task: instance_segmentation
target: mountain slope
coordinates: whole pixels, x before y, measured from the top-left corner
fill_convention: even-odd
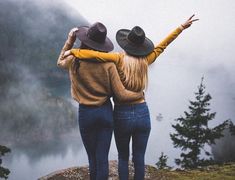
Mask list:
[[[0,72],[0,98],[1,102],[0,107],[0,144],[5,144],[11,148],[22,147],[27,148],[32,143],[42,143],[48,140],[58,138],[71,131],[77,126],[76,117],[76,109],[72,104],[70,100],[70,84],[67,72],[56,67],[56,62],[60,51],[67,37],[67,34],[72,27],[83,25],[88,25],[87,21],[61,1],[50,0],[52,1],[9,0],[7,1],[0,1],[0,5],[1,9],[0,14]]]

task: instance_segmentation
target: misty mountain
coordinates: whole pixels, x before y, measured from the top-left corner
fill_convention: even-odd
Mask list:
[[[17,70],[21,73],[22,67],[30,70],[31,76],[36,76],[42,83],[51,88],[57,88],[57,92],[62,86],[68,86],[68,77],[65,76],[64,72],[56,67],[56,61],[60,51],[67,37],[67,34],[72,27],[83,25],[87,25],[87,23],[78,13],[76,16],[72,16],[71,9],[63,4],[63,6],[57,3],[42,1],[42,4],[35,1],[13,1],[1,1],[0,4],[1,8],[0,15],[0,23],[1,27],[0,32],[0,39],[1,43],[0,46],[1,72],[8,76],[7,80],[14,79],[14,74],[8,75],[11,70]],[[1,86],[5,77],[1,77]],[[47,4],[43,5],[42,6],[43,2]]]
[[[56,62],[70,29],[76,26],[87,25],[87,21],[77,13],[72,10],[63,2],[51,1],[35,1],[23,0],[19,1],[15,0],[10,0],[6,1],[0,1],[0,5],[1,9],[0,14],[0,72],[0,98],[1,102],[0,107],[0,143],[13,148],[17,146],[25,146],[25,148],[32,143],[42,143],[54,138],[61,138],[73,130],[77,127],[76,114],[76,107],[73,106],[70,100],[70,84],[67,72],[56,67]]]
[[[217,143],[211,146],[212,150],[212,153],[214,157],[215,161],[223,163],[224,162],[235,162],[235,153],[234,155],[235,149],[235,135],[232,135],[228,128],[223,131],[224,137],[219,139],[214,142]]]

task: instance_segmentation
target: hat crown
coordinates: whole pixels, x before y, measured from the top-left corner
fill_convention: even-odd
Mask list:
[[[129,33],[127,37],[128,40],[137,45],[143,44],[145,40],[145,33],[141,27],[137,26],[135,26]]]
[[[104,43],[106,38],[107,33],[107,29],[106,28],[102,23],[98,22],[94,24],[88,29],[87,34],[87,36],[92,40],[99,43]]]

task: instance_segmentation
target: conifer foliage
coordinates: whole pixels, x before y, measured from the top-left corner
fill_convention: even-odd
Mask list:
[[[5,155],[5,154],[10,152],[11,150],[5,146],[0,145],[0,178],[4,178],[7,179],[10,172],[9,169],[5,168],[1,166],[2,162],[2,158],[1,157]]]
[[[159,157],[159,161],[154,165],[156,165],[158,169],[169,169],[172,168],[167,165],[168,156],[166,154],[165,156],[163,152],[161,152],[161,156]]]
[[[176,119],[177,123],[171,126],[176,130],[176,133],[169,134],[176,148],[181,148],[182,152],[180,155],[181,159],[175,159],[176,164],[182,167],[187,169],[191,169],[210,164],[214,161],[213,160],[210,152],[204,149],[205,145],[215,144],[215,140],[223,136],[222,132],[226,126],[228,122],[227,120],[221,124],[213,128],[208,127],[208,122],[215,118],[216,112],[210,112],[210,101],[212,98],[210,94],[205,94],[205,86],[203,83],[203,77],[196,93],[195,91],[195,101],[189,101],[190,105],[188,106],[189,110],[184,112],[184,117],[182,116]],[[206,157],[209,157],[206,159],[200,157],[203,150]]]
[[[231,135],[235,136],[233,135],[235,135],[235,126],[232,121],[229,121],[229,128]]]

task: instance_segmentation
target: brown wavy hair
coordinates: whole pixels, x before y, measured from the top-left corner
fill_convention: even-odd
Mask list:
[[[79,69],[80,65],[80,61],[77,57],[72,63],[72,73],[74,74],[78,74]],[[93,49],[81,42],[81,44],[79,48],[82,49],[86,49],[93,50]]]

